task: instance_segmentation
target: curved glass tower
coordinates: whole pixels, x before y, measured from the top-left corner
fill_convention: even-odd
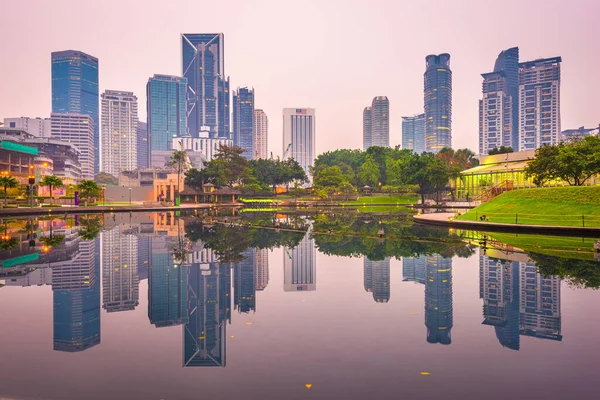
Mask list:
[[[426,71],[424,75],[424,97],[425,131],[425,151],[435,153],[446,147],[451,148],[452,94],[452,72],[450,69],[450,55],[446,53],[438,55],[430,55],[426,57]]]

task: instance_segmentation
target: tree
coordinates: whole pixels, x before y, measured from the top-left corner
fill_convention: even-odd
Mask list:
[[[541,186],[545,183],[552,180],[559,179],[564,181],[573,186],[579,186],[583,185],[593,176],[600,174],[600,137],[596,136],[591,136],[568,143],[563,142],[552,146],[546,145],[537,149],[535,159],[529,161],[525,169],[525,175],[528,179],[531,177],[536,185]]]
[[[418,185],[418,192],[421,196],[422,203],[425,203],[425,194],[437,193],[439,202],[439,191],[443,189],[448,183],[450,173],[445,162],[430,153],[424,153],[421,155],[414,154],[405,173],[410,177],[409,183]]]
[[[4,190],[4,205],[6,205],[7,201],[7,192],[8,188],[17,188],[19,185],[19,183],[16,178],[15,178],[11,176],[1,176],[0,179],[0,186],[2,186]]]
[[[92,216],[86,214],[80,217],[80,221],[81,229],[79,229],[78,234],[83,240],[89,241],[95,239],[99,233],[101,229],[102,225],[102,221],[100,215],[90,215]]]
[[[503,145],[499,147],[501,148],[496,147],[488,151],[488,155],[493,155],[502,154],[513,153],[514,151],[512,147],[507,147]]]
[[[361,184],[376,187],[380,180],[380,169],[378,165],[370,154],[367,154],[364,162],[361,166],[358,174]]]
[[[284,161],[269,159],[263,159],[251,160],[249,164],[252,176],[257,180],[260,185],[269,185],[275,193],[277,185],[288,185],[293,182],[297,181],[301,183],[308,181],[308,178],[304,170],[296,160],[290,158]]]
[[[91,180],[83,180],[76,186],[81,198],[85,199],[85,206],[87,206],[89,199],[93,198],[95,199],[101,195],[101,189],[95,181]]]
[[[53,188],[59,187],[64,185],[63,180],[58,177],[54,175],[50,175],[52,176],[45,176],[40,184],[42,186],[49,186],[50,198],[51,199],[53,199]]]
[[[334,166],[330,167],[327,167],[320,171],[314,178],[314,186],[318,189],[329,187],[341,187],[343,184],[348,182],[346,177],[338,166]]]
[[[200,189],[205,181],[205,177],[204,170],[200,171],[195,168],[191,168],[185,173],[185,177],[184,182],[185,186],[193,187],[199,189]]]
[[[177,150],[172,153],[168,162],[167,160],[166,166],[174,169],[177,173],[177,198],[179,198],[181,178],[181,174],[185,174],[186,171],[190,169],[190,163],[187,154],[187,150],[183,149],[181,150]]]
[[[219,148],[212,161],[206,164],[202,171],[207,181],[219,186],[226,186],[231,187],[241,184],[252,176],[248,160],[241,155],[245,151],[237,146],[232,146],[220,145]]]
[[[109,173],[101,172],[97,174],[96,173],[94,181],[99,184],[118,186],[118,179]]]

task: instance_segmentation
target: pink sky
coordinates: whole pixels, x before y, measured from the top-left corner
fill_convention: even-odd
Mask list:
[[[224,32],[225,36],[225,67],[233,87],[250,86],[256,89],[256,107],[264,109],[270,119],[269,150],[281,154],[282,107],[315,107],[317,115],[317,153],[338,148],[359,148],[362,144],[362,110],[376,95],[386,95],[390,100],[390,145],[401,143],[401,117],[423,111],[423,75],[426,55],[450,52],[453,75],[453,147],[478,148],[478,100],[481,95],[481,73],[491,71],[499,51],[518,45],[522,61],[545,57],[562,56],[562,129],[599,125],[600,107],[597,99],[600,92],[600,34],[597,27],[600,5],[598,0],[434,0],[422,1],[388,0],[308,0],[304,1],[212,0],[175,1],[133,0],[73,1],[69,0],[1,0],[0,53],[0,117],[49,116],[51,107],[50,52],[76,48],[100,59],[100,91],[111,89],[133,91],[139,98],[140,119],[145,120],[145,84],[154,73],[181,75],[180,34]]]

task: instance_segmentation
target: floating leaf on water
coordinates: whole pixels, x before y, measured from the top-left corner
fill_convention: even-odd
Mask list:
[[[430,375],[430,372],[428,371],[421,371],[420,374],[423,375]]]
[[[244,325],[250,325],[253,323],[249,321],[248,321],[244,323],[246,324]]]
[[[305,383],[305,387],[308,389],[311,389],[312,388],[312,384],[308,383],[306,385]]]

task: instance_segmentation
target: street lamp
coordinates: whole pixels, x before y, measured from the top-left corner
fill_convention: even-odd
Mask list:
[[[30,207],[33,208],[33,186],[35,183],[35,175],[31,174],[28,177],[29,188],[30,194]]]
[[[131,205],[132,188],[131,187],[127,188],[129,189],[129,204]]]

